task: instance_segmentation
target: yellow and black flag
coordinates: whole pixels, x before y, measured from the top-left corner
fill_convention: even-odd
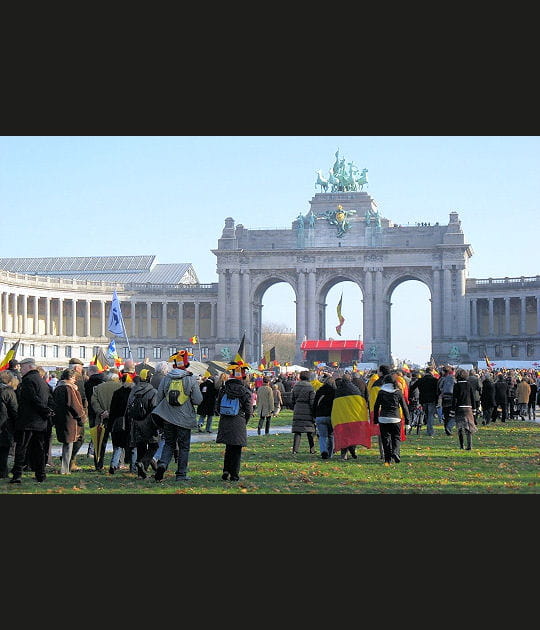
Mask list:
[[[341,336],[341,329],[343,324],[345,320],[342,314],[341,310],[342,306],[342,299],[343,295],[341,295],[340,299],[337,306],[337,314],[339,322],[338,326],[336,326],[336,330],[337,334]]]
[[[240,343],[240,344],[237,352],[234,358],[234,362],[239,365],[245,367],[249,367],[247,363],[245,362],[244,357],[245,332]]]

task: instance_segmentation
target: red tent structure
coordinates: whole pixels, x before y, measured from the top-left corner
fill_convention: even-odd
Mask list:
[[[342,365],[352,364],[353,361],[361,361],[364,348],[363,342],[359,340],[334,340],[307,340],[303,341],[300,347],[304,354],[304,361],[308,361],[311,366],[314,361],[324,362],[329,365],[336,363]]]

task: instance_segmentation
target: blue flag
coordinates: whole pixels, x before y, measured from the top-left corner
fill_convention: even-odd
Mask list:
[[[116,291],[113,292],[113,297],[112,301],[111,308],[109,315],[108,326],[107,330],[115,335],[122,336],[124,335],[123,321],[119,302]]]

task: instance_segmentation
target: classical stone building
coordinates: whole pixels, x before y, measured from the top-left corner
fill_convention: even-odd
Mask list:
[[[245,332],[245,360],[256,363],[262,355],[261,325],[264,293],[274,284],[284,282],[293,288],[296,306],[296,363],[302,362],[301,342],[306,339],[326,339],[326,295],[335,284],[348,280],[359,287],[363,297],[357,308],[363,319],[364,361],[387,362],[391,356],[391,300],[394,289],[407,280],[419,280],[430,290],[432,353],[437,363],[473,363],[482,358],[537,360],[540,356],[540,277],[468,279],[468,262],[474,251],[465,239],[457,212],[450,212],[448,224],[397,225],[379,214],[375,200],[365,191],[316,192],[306,213],[293,219],[290,228],[251,230],[227,217],[215,254],[219,282],[201,285],[191,263],[159,264],[154,256],[81,257],[75,258],[0,258],[0,336],[4,337],[2,356],[18,338],[22,342],[17,356],[34,356],[41,365],[64,366],[72,355],[90,361],[97,348],[108,345],[107,318],[114,289],[118,292],[129,344],[117,337],[116,343],[120,356],[155,361],[166,359],[180,347],[190,347],[189,338],[197,334],[201,341],[200,358],[232,359]],[[199,358],[199,347],[193,353]]]

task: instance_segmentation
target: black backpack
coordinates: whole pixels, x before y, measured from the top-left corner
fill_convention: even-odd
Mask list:
[[[132,419],[136,421],[141,421],[145,419],[148,415],[148,411],[147,406],[144,400],[144,393],[140,394],[134,394],[133,397],[128,406],[127,412]]]

